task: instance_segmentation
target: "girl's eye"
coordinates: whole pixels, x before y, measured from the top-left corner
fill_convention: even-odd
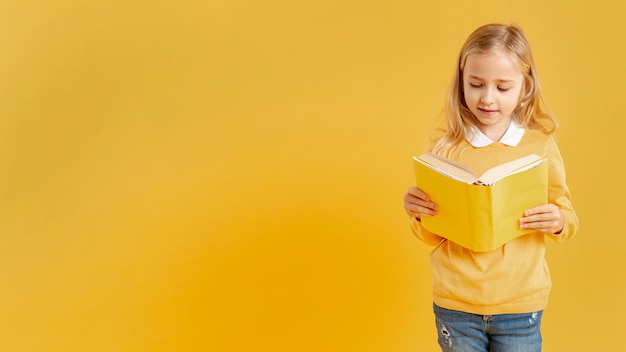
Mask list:
[[[474,88],[480,88],[481,86],[481,84],[477,83],[470,83],[470,86]]]
[[[498,87],[498,90],[502,92],[505,92],[509,90],[511,88],[506,87],[508,88],[502,87]]]

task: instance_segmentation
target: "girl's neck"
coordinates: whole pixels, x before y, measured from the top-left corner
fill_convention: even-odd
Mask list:
[[[505,129],[501,131],[495,131],[492,129],[480,129],[482,133],[486,136],[491,140],[495,142],[499,141],[504,135],[506,131],[506,129]]]
[[[493,141],[496,142],[500,141],[508,129],[511,123],[511,119],[505,123],[494,125],[478,125],[477,128],[486,136]]]

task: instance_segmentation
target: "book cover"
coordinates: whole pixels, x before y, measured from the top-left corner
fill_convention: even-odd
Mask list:
[[[532,230],[519,229],[519,218],[523,216],[524,211],[541,204],[546,204],[548,200],[548,191],[547,160],[534,154],[495,167],[478,176],[468,167],[457,162],[429,153],[414,158],[415,175],[418,187],[428,194],[431,199],[439,206],[439,213],[434,216],[422,217],[422,224],[426,229],[462,246],[478,252],[490,251],[519,236],[532,232]]]

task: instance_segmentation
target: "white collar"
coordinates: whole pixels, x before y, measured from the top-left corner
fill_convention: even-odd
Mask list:
[[[499,142],[506,145],[511,146],[517,146],[521,140],[524,134],[525,129],[512,120],[509,126]],[[471,145],[477,148],[484,147],[494,143],[491,139],[481,132],[478,128],[474,128],[467,136],[466,139]]]

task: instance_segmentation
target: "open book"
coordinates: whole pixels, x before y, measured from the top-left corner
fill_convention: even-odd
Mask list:
[[[547,159],[533,154],[496,166],[479,175],[463,164],[431,153],[426,153],[414,158],[415,173],[417,184],[439,207],[439,213],[434,216],[422,217],[422,224],[428,230],[471,250],[483,252],[490,251],[519,236],[533,231],[520,229],[518,221],[524,211],[541,204],[547,204],[548,198]]]

